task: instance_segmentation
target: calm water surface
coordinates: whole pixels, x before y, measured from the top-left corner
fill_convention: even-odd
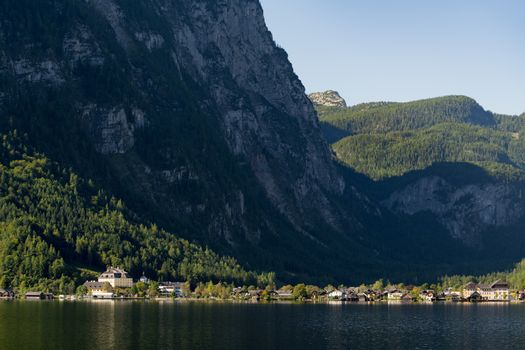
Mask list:
[[[0,349],[75,349],[280,349],[521,349],[525,349],[525,305],[474,305],[468,304],[450,305],[359,305],[355,304],[313,305],[278,304],[263,305],[251,304],[233,304],[107,301],[91,302],[40,302],[16,301],[12,302],[0,302]]]

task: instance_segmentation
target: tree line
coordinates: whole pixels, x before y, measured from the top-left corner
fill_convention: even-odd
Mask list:
[[[0,287],[24,290],[32,288],[59,293],[71,293],[77,285],[88,279],[96,277],[96,271],[101,271],[107,266],[120,266],[136,277],[146,273],[160,281],[183,280],[194,284],[205,281],[266,285],[275,277],[273,273],[261,274],[245,270],[234,258],[221,256],[207,248],[189,242],[161,229],[155,225],[140,222],[122,201],[100,190],[93,181],[82,179],[69,169],[62,168],[41,154],[35,153],[27,148],[28,141],[14,131],[2,136],[0,148]]]

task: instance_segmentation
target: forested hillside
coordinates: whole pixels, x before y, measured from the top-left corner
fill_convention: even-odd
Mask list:
[[[120,198],[144,222],[156,223],[160,228],[227,256],[234,256],[245,266],[259,270],[275,271],[294,279],[299,276],[348,278],[351,274],[343,268],[348,259],[359,259],[358,250],[366,257],[372,251],[358,242],[361,219],[341,205],[342,198],[356,198],[358,192],[346,187],[320,131],[314,110],[284,51],[276,45],[264,21],[263,10],[258,0],[234,0],[226,3],[206,0],[92,0],[7,0],[0,3],[0,135],[16,131],[28,135],[26,144],[82,178],[91,179],[109,195]]]
[[[234,259],[221,257],[210,250],[202,248],[163,230],[152,224],[140,224],[135,221],[136,217],[122,201],[108,195],[99,189],[93,181],[83,179],[70,170],[61,167],[41,154],[35,153],[27,146],[28,140],[15,131],[1,138],[0,152],[0,287],[22,289],[30,287],[70,294],[74,286],[87,278],[93,278],[93,271],[101,271],[107,266],[121,266],[137,278],[144,272],[149,276],[162,280],[215,281],[225,281],[247,284],[259,282],[263,285],[273,279],[272,275],[260,275],[244,270]]]
[[[486,284],[490,284],[495,281],[500,280],[508,282],[511,289],[518,290],[525,290],[525,259],[514,265],[514,268],[508,271],[491,273],[479,276],[468,276],[464,275],[446,276],[441,279],[441,283],[444,288],[452,288],[460,291],[466,283],[472,282]]]
[[[435,219],[412,218],[396,208],[413,208],[395,200],[389,209],[368,192],[368,182],[337,163],[323,135],[314,109],[284,50],[277,46],[264,21],[264,12],[258,0],[211,1],[207,0],[5,0],[0,3],[0,135],[5,135],[2,168],[3,225],[0,230],[4,284],[12,286],[46,285],[55,279],[66,284],[108,264],[121,265],[135,276],[144,271],[153,277],[247,281],[262,278],[246,270],[275,271],[281,281],[326,283],[374,280],[381,277],[407,280],[480,269],[484,271],[513,261],[525,248],[496,261],[450,237]],[[493,134],[480,130],[470,141],[490,140],[489,147],[471,147],[484,160],[505,158],[518,163],[510,148],[522,137],[514,130],[521,121],[509,122],[511,136],[498,141],[497,118],[466,97],[456,97],[419,102],[411,105],[383,103],[342,109],[346,104],[334,94],[328,101],[335,106],[324,114],[337,139],[356,134],[414,132],[412,144],[399,146],[403,151],[429,142],[421,132],[440,123],[460,123],[493,129]],[[369,167],[381,176],[431,162],[401,158],[394,164],[371,164],[380,160],[370,155]],[[439,146],[451,155],[457,145]],[[459,132],[454,142],[460,143],[463,137]],[[436,151],[431,157],[446,159]],[[243,268],[231,259],[220,256],[233,256]],[[346,111],[356,114],[346,120]],[[398,143],[400,135],[389,136]]]
[[[525,190],[525,116],[507,116],[486,111],[472,99],[460,96],[449,96],[406,103],[368,103],[346,108],[316,105],[326,140],[331,143],[338,160],[350,171],[364,176],[356,177],[385,207],[394,212],[421,219],[425,227],[435,227],[431,220],[437,220],[456,240],[481,251],[500,245],[508,245],[501,257],[524,255],[517,248],[522,247],[525,206],[523,194]],[[495,258],[499,254],[490,254]]]
[[[377,180],[405,174],[411,171],[424,169],[436,163],[447,162],[469,162],[480,166],[496,176],[512,179],[522,178],[522,170],[525,165],[525,143],[523,139],[525,124],[523,117],[499,115],[485,110],[472,99],[461,96],[450,96],[405,103],[369,103],[346,108],[329,108],[318,105],[320,119],[327,139],[333,143],[333,148],[339,160],[357,171]],[[338,140],[337,133],[341,135]]]
[[[435,163],[448,162],[468,162],[479,165],[495,175],[511,179],[519,178],[524,179],[522,168],[525,164],[525,144],[521,138],[511,133],[469,124],[453,123],[441,123],[428,128],[410,131],[389,132],[382,134],[361,134],[343,139],[332,146],[338,158],[344,163],[361,173],[366,174],[376,180],[394,176],[399,176],[414,170],[424,169]]]
[[[320,121],[346,131],[353,135],[365,133],[384,133],[393,131],[414,130],[428,127],[445,122],[456,122],[484,126],[495,126],[496,122],[492,113],[486,111],[472,99],[462,96],[449,96],[405,103],[381,102],[360,104],[352,107],[339,109],[320,107]]]

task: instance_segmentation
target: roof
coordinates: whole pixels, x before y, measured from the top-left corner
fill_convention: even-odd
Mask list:
[[[159,287],[167,287],[182,288],[184,284],[184,282],[161,282],[159,285]]]
[[[491,286],[491,288],[498,288],[496,287],[504,288],[508,288],[509,286],[507,282],[500,280],[496,280]]]
[[[88,281],[84,283],[84,287],[85,286],[89,289],[102,289],[103,287],[106,282]]]
[[[475,284],[476,283],[471,282],[467,283],[464,287],[464,289],[476,289],[477,287],[477,285]]]
[[[103,272],[99,278],[129,278],[127,272],[124,270],[120,268],[113,267],[109,267],[105,272]]]
[[[45,293],[42,292],[28,292],[24,295],[29,296],[40,296]]]

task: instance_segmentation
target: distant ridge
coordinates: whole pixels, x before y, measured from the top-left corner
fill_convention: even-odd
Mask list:
[[[329,91],[313,93],[308,96],[313,103],[318,106],[346,108],[348,103],[342,98],[338,92],[331,90],[327,90]]]

